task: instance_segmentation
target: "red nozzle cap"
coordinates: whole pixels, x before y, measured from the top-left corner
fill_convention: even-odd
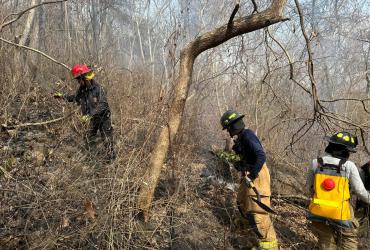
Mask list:
[[[329,191],[335,188],[335,182],[330,178],[325,179],[322,183],[322,186],[325,190]]]

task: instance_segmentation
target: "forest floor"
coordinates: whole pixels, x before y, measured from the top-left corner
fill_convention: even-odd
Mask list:
[[[144,150],[141,145],[125,137],[119,137],[116,141],[118,156],[114,163],[107,163],[101,160],[102,145],[98,143],[97,150],[92,152],[85,149],[83,141],[83,130],[75,117],[45,126],[18,126],[28,122],[51,120],[64,115],[55,109],[49,99],[29,102],[23,116],[17,112],[0,121],[2,125],[0,136],[0,249],[178,249],[245,249],[246,233],[242,234],[236,220],[240,217],[235,205],[235,200],[238,180],[236,174],[206,149],[197,153],[197,157],[179,162],[175,171],[168,165],[162,176],[157,190],[150,223],[144,223],[137,219],[136,196],[143,167],[147,162],[148,156],[140,152]],[[315,249],[316,239],[310,231],[306,215],[305,205],[299,200],[290,199],[274,194],[272,200],[273,208],[279,215],[272,215],[281,249]],[[287,176],[278,171],[272,171],[273,190],[283,190],[289,193],[289,184],[295,176]],[[15,103],[14,107],[19,107],[20,103]]]

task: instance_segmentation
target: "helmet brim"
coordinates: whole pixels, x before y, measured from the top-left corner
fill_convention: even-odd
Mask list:
[[[245,116],[246,115],[242,115],[230,123],[226,126],[223,126],[223,130],[226,130],[230,128],[232,124],[239,120],[244,118]]]
[[[348,145],[346,145],[346,144],[335,141],[333,141],[331,137],[327,136],[324,136],[324,140],[328,141],[330,143],[341,145],[346,146],[346,147],[348,151],[354,153],[358,151],[354,148],[348,147]]]
[[[81,73],[74,76],[72,77],[75,79],[79,78],[80,77],[84,76],[91,72],[92,72],[91,68],[89,71],[85,72],[81,72]]]

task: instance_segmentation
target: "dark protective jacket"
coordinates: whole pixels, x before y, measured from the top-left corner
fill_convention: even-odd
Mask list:
[[[240,155],[242,159],[242,164],[248,166],[248,171],[250,172],[249,177],[253,179],[257,177],[263,166],[266,160],[266,155],[260,142],[257,136],[252,130],[248,129],[244,129],[238,137],[233,148],[236,154]]]
[[[370,191],[370,162],[367,162],[358,169],[362,181],[367,191]],[[356,209],[363,208],[369,209],[369,204],[368,204],[364,202],[357,198]]]
[[[95,117],[102,116],[110,112],[110,110],[107,99],[106,92],[103,87],[94,80],[91,80],[90,86],[84,87],[80,87],[75,95],[64,95],[64,99],[70,102],[77,102],[81,107],[81,111],[83,115],[89,115]]]
[[[366,189],[366,190],[370,191],[370,162],[368,162],[363,165],[363,167],[362,165],[359,171],[365,187]]]

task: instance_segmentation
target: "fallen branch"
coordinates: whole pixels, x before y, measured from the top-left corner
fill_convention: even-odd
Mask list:
[[[0,36],[0,41],[2,41],[8,44],[21,48],[29,50],[39,54],[43,56],[57,64],[60,65],[69,70],[71,70],[71,68],[67,65],[63,63],[58,61],[45,53],[36,49],[26,46],[15,43],[5,39],[1,37]]]
[[[2,129],[8,130],[10,129],[14,129],[18,128],[25,127],[39,126],[46,125],[58,122],[63,120],[71,116],[79,110],[80,109],[77,109],[69,113],[65,116],[51,120],[46,121],[42,122],[32,123],[26,123],[15,125],[7,126],[9,125],[3,124],[1,125]]]

